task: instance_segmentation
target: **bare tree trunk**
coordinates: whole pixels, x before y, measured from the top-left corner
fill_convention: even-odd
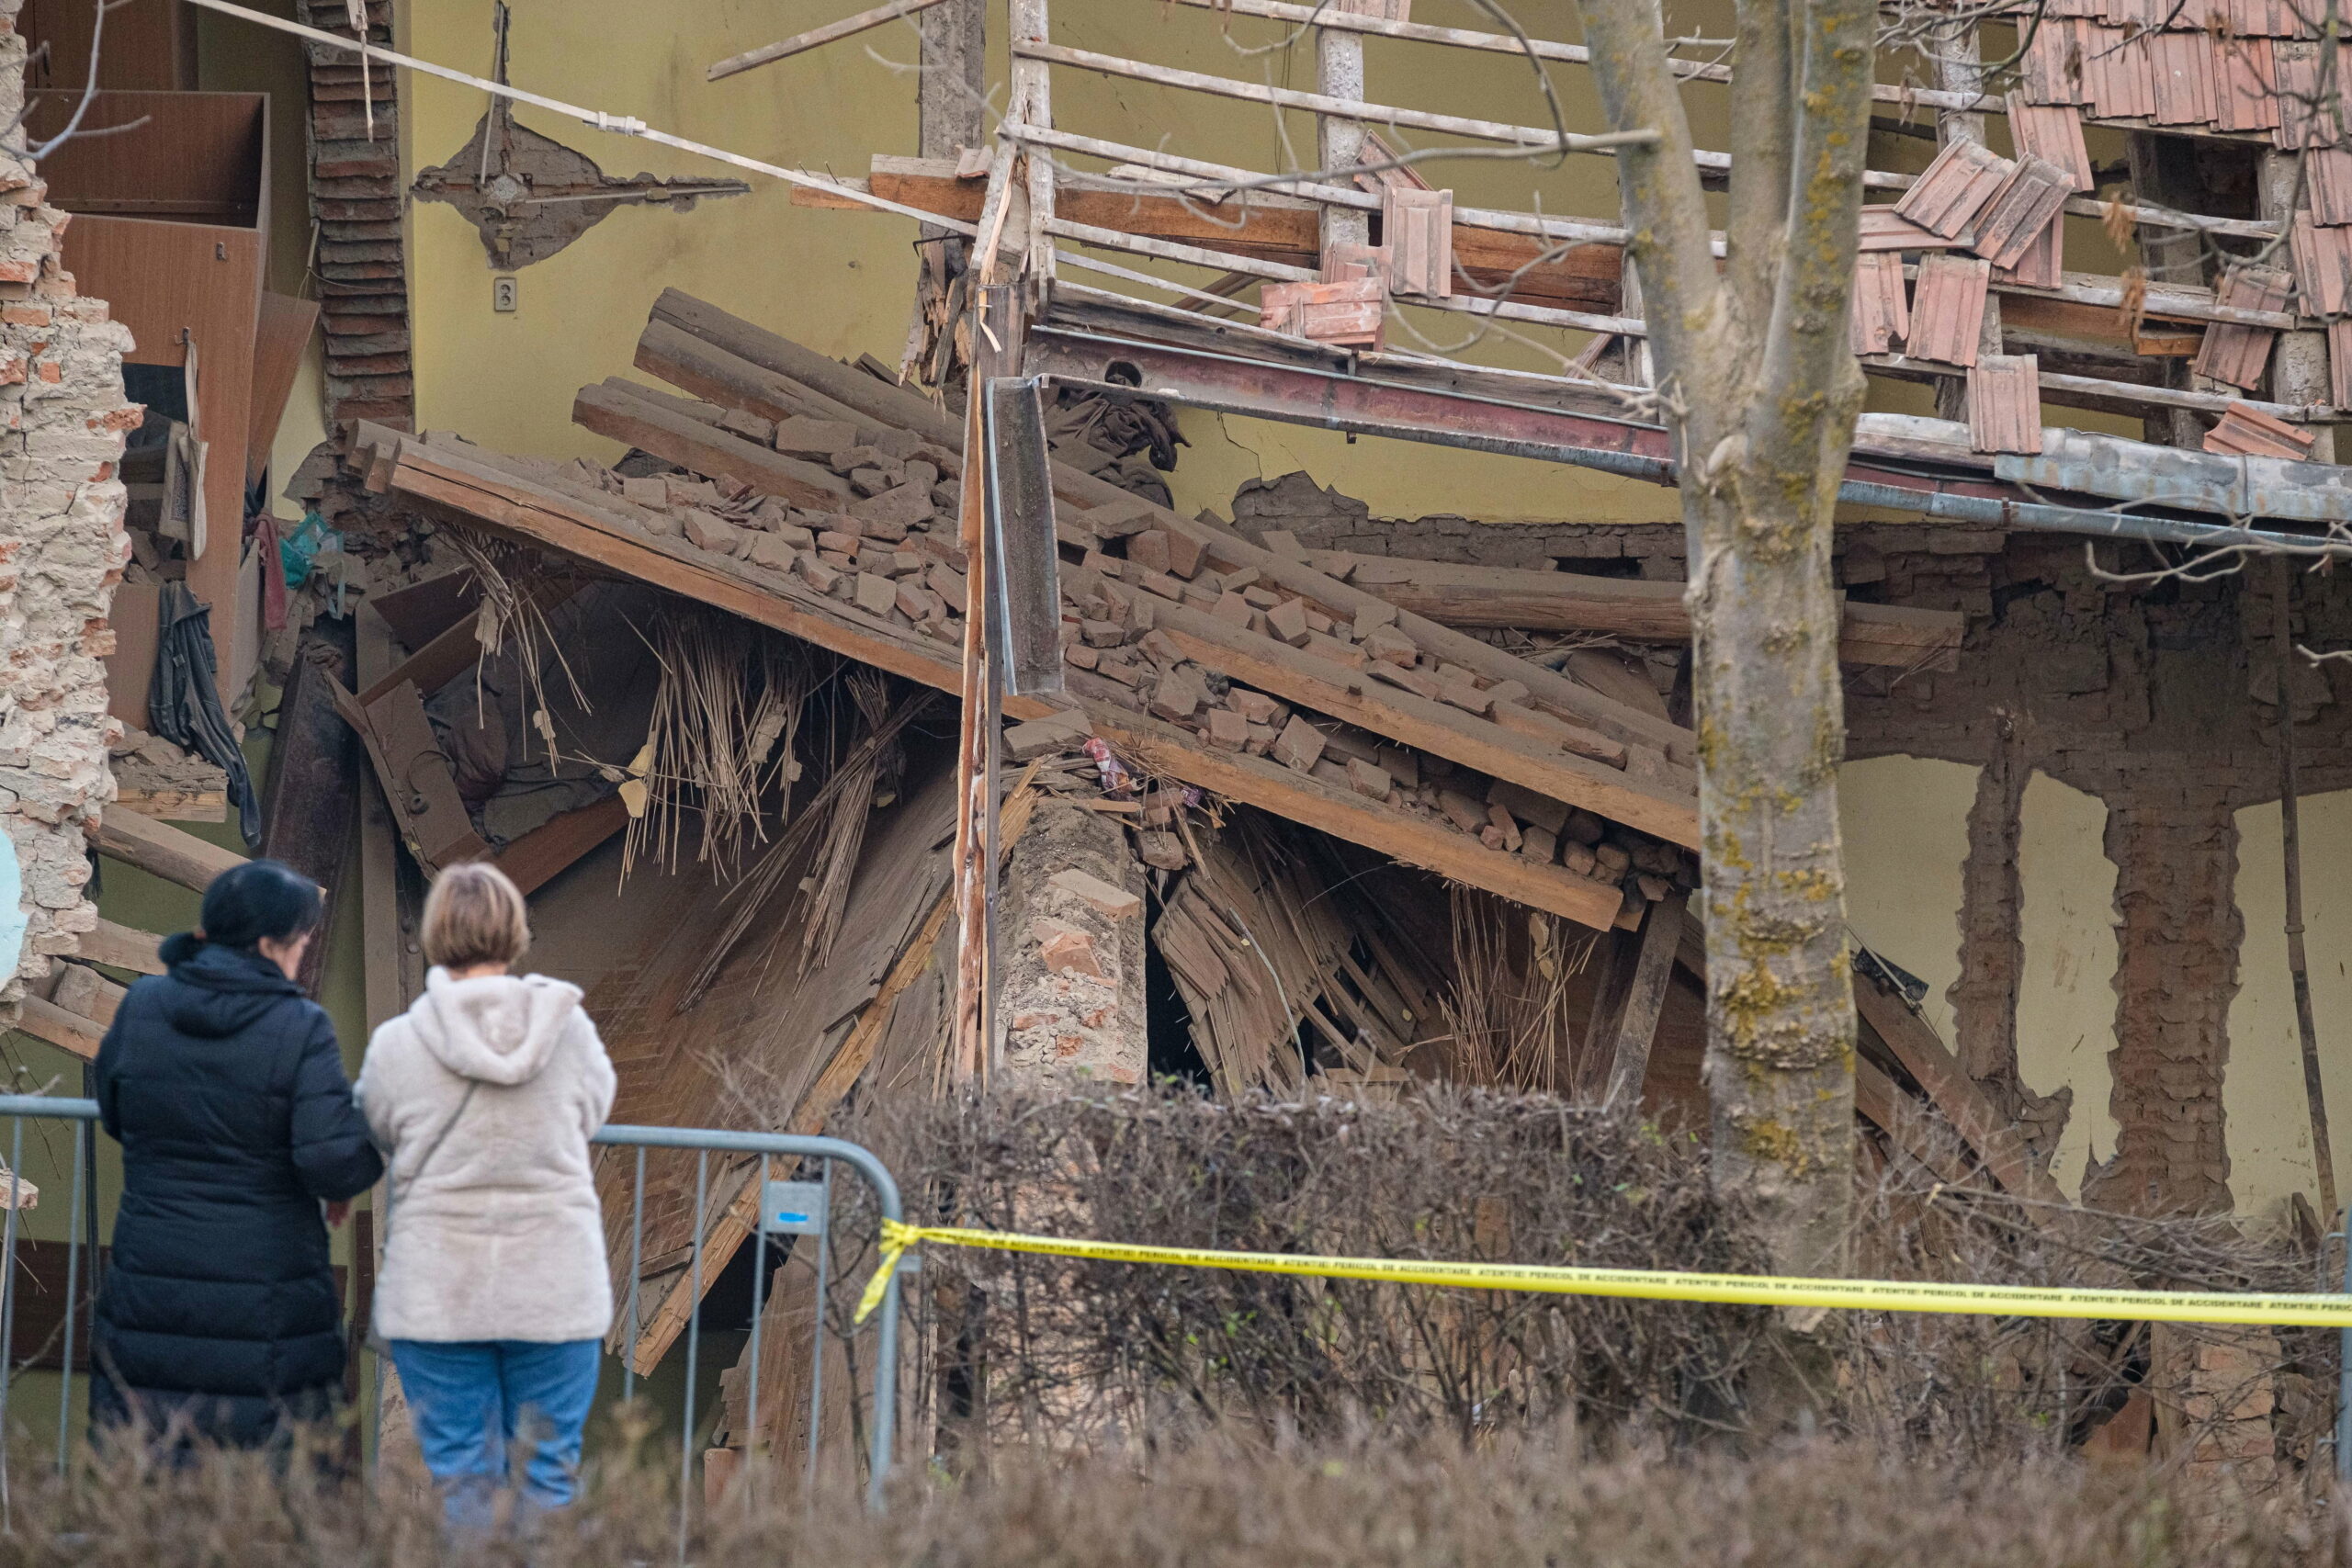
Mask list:
[[[1709,987],[1707,1066],[1715,1183],[1758,1215],[1773,1269],[1794,1274],[1831,1273],[1845,1268],[1852,1190],[1854,1032],[1836,789],[1844,736],[1832,555],[1834,506],[1865,388],[1847,336],[1874,51],[1875,11],[1868,0],[1738,0],[1732,115],[1742,139],[1725,208],[1726,257],[1719,270],[1710,250],[1708,209],[1692,163],[1690,131],[1668,66],[1657,0],[1615,0],[1581,7],[1597,83],[1612,130],[1657,131],[1655,141],[1619,150],[1619,176],[1665,415],[1680,443],[1680,491],[1689,541]]]

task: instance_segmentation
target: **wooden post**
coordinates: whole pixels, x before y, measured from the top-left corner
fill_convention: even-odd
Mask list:
[[[967,387],[960,542],[968,563],[959,736],[957,819],[953,871],[958,924],[955,1076],[964,1081],[986,1077],[996,1057],[993,946],[1001,682],[994,639],[997,604],[992,545],[985,524],[987,486],[992,466],[985,433],[983,389],[990,378],[1018,372],[1021,346],[1020,284],[989,283],[975,293],[974,369]]]
[[[2273,637],[2278,707],[2281,826],[2286,940],[2313,1145],[2314,1166],[2324,1213],[2332,1220],[2340,1217],[2305,949],[2300,857],[2299,808],[2291,672],[2295,652],[2291,631],[2291,566],[2285,557],[2272,559],[2273,598]]]
[[[354,839],[354,807],[361,781],[360,745],[334,705],[334,690],[352,678],[353,628],[350,620],[322,619],[301,636],[282,698],[264,809],[259,855],[288,863],[323,889],[322,921],[303,963],[300,984],[315,995],[332,938],[335,908]]]
[[[1054,247],[1049,229],[1056,209],[1055,168],[1051,157],[1034,148],[1023,152],[1029,221],[1026,248],[1029,288],[1035,289],[1046,288],[1055,274]],[[1012,64],[1012,107],[1008,118],[1012,122],[1050,130],[1052,126],[1049,63],[1016,54]],[[1009,14],[1012,39],[1017,43],[1044,45],[1050,42],[1048,0],[1010,0]],[[985,361],[989,351],[982,344],[974,344],[975,364]],[[1012,156],[1014,144],[1001,142],[1001,155]],[[996,372],[1015,375],[1017,368]],[[976,371],[975,386],[981,380]]]

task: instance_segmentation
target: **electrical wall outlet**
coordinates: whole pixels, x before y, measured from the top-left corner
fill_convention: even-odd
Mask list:
[[[493,279],[493,310],[497,312],[515,312],[518,308],[518,280],[512,276],[500,276]]]

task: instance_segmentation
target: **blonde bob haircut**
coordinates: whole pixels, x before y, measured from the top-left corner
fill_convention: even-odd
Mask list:
[[[523,894],[507,875],[487,863],[472,862],[448,866],[434,882],[426,897],[423,915],[422,945],[429,964],[454,970],[487,964],[511,964],[519,960],[530,944],[527,910]]]

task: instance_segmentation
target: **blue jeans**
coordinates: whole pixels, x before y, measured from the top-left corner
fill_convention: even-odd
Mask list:
[[[516,1341],[434,1342],[395,1339],[389,1346],[427,1468],[443,1488],[447,1516],[453,1525],[485,1529],[492,1524],[494,1495],[509,1479],[509,1451],[519,1437],[531,1448],[520,1493],[526,1505],[541,1508],[560,1507],[573,1500],[584,1425],[598,1382],[602,1346],[595,1338],[550,1344]]]

